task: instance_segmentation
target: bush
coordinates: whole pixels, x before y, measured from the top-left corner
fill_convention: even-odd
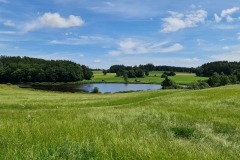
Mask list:
[[[187,89],[195,89],[193,90],[202,89],[209,88],[210,87],[207,82],[208,81],[196,81],[198,82],[194,82],[187,85]]]
[[[172,76],[176,76],[176,73],[172,71],[168,72],[164,71],[166,72],[163,72],[163,75]]]
[[[163,89],[175,89],[182,88],[178,85],[173,81],[167,77],[165,79],[161,84]]]
[[[165,75],[167,74],[163,74],[162,73],[161,78],[165,78],[169,76]]]
[[[98,87],[94,87],[93,91],[91,92],[94,93],[99,93],[99,88]]]

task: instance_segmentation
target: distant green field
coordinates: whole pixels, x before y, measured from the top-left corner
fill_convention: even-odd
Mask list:
[[[157,159],[167,159],[171,160],[176,159],[200,159],[198,160],[240,159],[240,86],[238,85],[213,88],[202,90],[161,90],[127,93],[105,94],[63,93],[57,92],[37,91],[26,89],[21,89],[14,86],[0,85],[0,159],[34,159],[38,160],[47,159],[95,159],[99,160],[122,159]]]
[[[176,72],[177,75],[169,78],[179,84],[186,84],[200,80],[205,80],[209,78],[205,77],[198,77],[194,74],[192,73],[186,73]],[[116,77],[116,74],[114,73],[108,73],[107,75],[103,75],[102,71],[93,71],[94,75],[94,79],[89,82],[113,82],[111,83],[119,82],[124,83],[124,79],[121,77]],[[141,81],[141,83],[153,83],[160,84],[164,79],[165,78],[160,78],[163,72],[159,71],[154,71],[149,73],[149,76],[147,76],[143,78],[130,78],[128,79],[130,83],[134,83],[136,79]]]

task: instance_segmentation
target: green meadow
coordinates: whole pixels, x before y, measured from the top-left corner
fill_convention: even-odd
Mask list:
[[[240,86],[236,85],[200,90],[165,90],[147,91],[127,93],[102,94],[65,93],[55,92],[39,91],[27,89],[21,89],[15,86],[0,85],[0,159],[71,159],[172,159],[217,159],[240,159]]]
[[[114,73],[108,73],[107,75],[103,75],[102,71],[93,71],[94,75],[93,79],[89,81],[84,80],[86,81],[84,82],[95,82],[93,83],[99,82],[118,83],[124,83],[124,81],[123,77],[116,77],[116,74]],[[177,72],[175,77],[169,77],[175,82],[182,85],[184,84],[188,84],[192,82],[195,82],[199,80],[205,80],[209,79],[206,77],[199,77],[197,76],[193,73],[187,73]],[[163,72],[159,71],[153,71],[148,73],[150,75],[143,78],[128,78],[128,81],[131,83],[135,83],[135,81],[136,79],[141,81],[141,83],[147,83],[160,84],[164,79],[165,78],[161,78],[161,76]]]

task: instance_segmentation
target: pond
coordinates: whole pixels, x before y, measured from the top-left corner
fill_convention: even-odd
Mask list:
[[[101,93],[113,93],[120,92],[137,91],[142,90],[140,91],[147,90],[155,90],[160,89],[163,87],[161,85],[155,84],[132,84],[114,83],[92,83],[90,84],[77,84],[71,85],[67,84],[63,85],[25,85],[19,85],[19,87],[26,88],[31,88],[35,89],[52,91],[71,92],[84,92],[91,93],[95,87],[97,87]]]

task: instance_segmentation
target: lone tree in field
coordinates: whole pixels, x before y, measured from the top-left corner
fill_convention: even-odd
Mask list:
[[[104,76],[105,75],[107,74],[107,70],[103,70],[102,72]]]
[[[176,85],[175,84],[172,80],[167,77],[166,77],[164,81],[161,83],[163,84],[161,84],[163,89],[171,88],[175,88]]]

